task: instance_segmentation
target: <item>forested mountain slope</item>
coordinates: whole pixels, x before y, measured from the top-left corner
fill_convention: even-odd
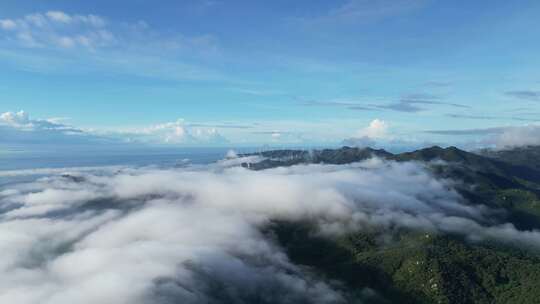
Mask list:
[[[472,242],[461,235],[449,233],[433,233],[421,230],[396,228],[391,230],[365,229],[334,237],[322,236],[315,231],[316,224],[305,221],[300,222],[276,220],[266,227],[265,233],[271,235],[286,251],[293,262],[304,265],[325,278],[342,282],[342,287],[350,297],[350,302],[375,303],[538,303],[540,296],[540,255],[538,249],[490,240]],[[361,161],[374,157],[397,162],[413,161],[422,163],[438,178],[453,180],[456,191],[472,206],[483,205],[496,211],[489,220],[491,224],[506,223],[523,230],[540,229],[540,158],[529,158],[528,154],[537,155],[539,148],[518,149],[514,151],[471,153],[453,147],[447,148],[433,147],[402,154],[392,154],[384,150],[364,149],[344,147],[340,149],[311,151],[291,150],[268,151],[259,154],[266,159],[256,163],[242,165],[255,170],[309,163],[344,164]]]

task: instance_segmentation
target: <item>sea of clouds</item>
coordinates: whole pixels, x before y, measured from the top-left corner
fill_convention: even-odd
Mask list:
[[[29,171],[19,172],[42,175],[28,182],[8,184],[0,189],[0,277],[0,303],[70,303],[341,303],[346,300],[337,282],[327,282],[305,267],[293,264],[279,245],[260,230],[272,220],[279,219],[292,221],[309,220],[316,223],[321,234],[329,236],[371,227],[420,229],[436,233],[458,233],[473,241],[492,238],[540,247],[540,231],[520,231],[510,224],[495,224],[490,219],[491,210],[482,206],[470,206],[453,188],[453,181],[436,179],[424,165],[412,162],[400,163],[375,159],[348,165],[302,165],[253,172],[238,165],[244,160],[234,159],[206,166],[168,169],[147,167],[143,168],[116,167]]]

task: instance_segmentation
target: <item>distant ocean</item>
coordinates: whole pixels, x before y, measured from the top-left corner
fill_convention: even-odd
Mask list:
[[[230,150],[240,153],[251,153],[266,150],[273,150],[267,147],[250,148],[246,147],[238,148],[202,148],[134,147],[127,150],[125,146],[121,147],[81,146],[74,147],[58,146],[4,146],[0,145],[0,192],[4,186],[21,182],[29,181],[41,176],[60,173],[71,170],[99,170],[105,167],[117,166],[122,167],[136,167],[153,166],[162,168],[183,167],[191,165],[203,165],[212,163],[225,158]]]
[[[84,168],[118,166],[132,166],[136,167],[145,166],[169,167],[187,166],[191,164],[208,164],[224,158],[230,149],[224,148],[182,148],[178,149],[164,148],[122,149],[101,150],[91,149],[75,149],[63,147],[40,149],[24,149],[11,147],[7,150],[4,146],[0,153],[0,191],[7,185],[31,180],[52,171],[73,168]]]
[[[103,166],[147,166],[151,165],[160,166],[174,166],[182,164],[204,164],[214,162],[220,159],[224,158],[229,149],[225,148],[183,148],[179,149],[163,148],[146,149],[98,150],[67,149],[59,147],[56,151],[54,149],[38,150],[20,150],[11,148],[10,150],[4,149],[0,154],[0,171],[5,171],[48,168],[61,168]]]

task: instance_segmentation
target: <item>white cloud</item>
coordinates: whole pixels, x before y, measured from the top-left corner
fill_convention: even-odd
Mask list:
[[[88,15],[70,15],[64,12],[60,11],[49,11],[44,14],[48,17],[48,19],[54,22],[65,23],[65,24],[74,23],[84,24],[98,28],[106,26],[106,22],[104,18],[99,16],[90,14]],[[38,13],[38,14],[29,15],[24,18],[29,19],[33,16],[41,21],[41,17],[42,15]]]
[[[52,131],[82,132],[82,130],[74,128],[73,127],[56,122],[54,119],[50,120],[36,119],[31,119],[28,113],[22,110],[18,112],[5,112],[0,114],[0,127],[8,128],[8,127],[16,130],[33,131],[43,131],[47,130]]]
[[[57,44],[62,47],[65,48],[70,48],[75,46],[76,45],[76,41],[73,39],[69,37],[65,37],[58,37]],[[85,44],[86,47],[89,44]]]
[[[373,119],[367,127],[359,131],[358,134],[361,137],[365,137],[363,136],[373,139],[377,139],[386,138],[388,135],[388,125],[385,121],[378,119]]]
[[[0,114],[0,134],[4,143],[26,144],[35,143],[56,144],[60,143],[69,144],[84,144],[95,143],[96,141],[120,144],[134,143],[145,144],[195,145],[221,145],[229,142],[219,131],[216,127],[209,126],[193,127],[181,120],[144,127],[125,130],[103,130],[83,129],[62,123],[63,118],[41,119],[31,119],[27,113],[23,111],[17,112],[7,112]]]
[[[385,121],[378,119],[373,119],[368,126],[358,131],[356,135],[352,137],[344,139],[341,143],[346,146],[363,147],[372,147],[376,145],[378,140],[382,140],[389,139],[389,133],[388,135],[389,125]]]
[[[5,30],[12,30],[16,28],[17,27],[16,23],[12,20],[8,19],[3,19],[1,20],[0,21],[0,28],[1,28]]]
[[[329,17],[345,21],[355,21],[359,22],[374,21],[383,18],[407,13],[421,7],[427,1],[421,0],[349,0],[342,6],[330,12]]]
[[[534,125],[529,125],[527,126],[515,127],[511,127],[503,128],[501,133],[495,136],[493,140],[496,147],[501,149],[525,146],[540,145],[540,126]]]
[[[103,17],[92,15],[71,15],[61,11],[49,11],[45,13],[38,13],[30,14],[18,19],[6,19],[0,20],[0,29],[4,30],[3,36],[9,40],[18,42],[20,46],[31,48],[38,48],[53,47],[65,48],[82,47],[91,49],[113,45],[116,41],[114,36],[110,31],[105,28],[107,23]]]
[[[517,126],[506,126],[485,128],[467,129],[443,130],[437,130],[425,131],[428,133],[449,136],[458,136],[460,137],[475,136],[479,138],[475,141],[465,142],[465,145],[472,149],[475,149],[488,147],[498,149],[509,149],[524,146],[533,146],[540,145],[540,125],[530,124],[531,125]]]
[[[164,142],[169,143],[179,143],[184,142],[190,139],[190,136],[186,130],[183,120],[177,120],[176,122],[172,122],[161,124],[156,125],[142,130],[142,134],[156,135],[160,137]]]
[[[69,23],[72,21],[72,17],[65,13],[61,11],[48,11],[46,14],[46,15],[50,20],[63,23]]]
[[[360,163],[340,166],[310,165],[274,169],[254,172],[238,167],[228,168],[216,167],[169,170],[143,169],[106,170],[95,174],[87,172],[71,172],[76,178],[51,176],[28,183],[11,185],[0,193],[0,201],[5,208],[0,211],[0,275],[10,280],[0,280],[0,303],[166,303],[173,302],[192,303],[249,302],[250,297],[256,295],[272,303],[344,303],[343,295],[330,283],[317,280],[289,261],[282,249],[260,231],[272,219],[313,220],[323,234],[338,234],[374,226],[384,230],[400,227],[461,234],[474,241],[488,238],[540,247],[540,233],[536,231],[519,231],[510,224],[486,225],[491,210],[468,205],[451,187],[451,182],[436,179],[419,164],[386,162],[374,159]],[[210,286],[223,286],[218,296]]]
[[[167,35],[154,31],[145,21],[140,20],[135,23],[115,22],[109,22],[106,18],[96,15],[68,14],[61,11],[50,11],[43,13],[37,13],[29,14],[17,19],[0,19],[0,36],[11,46],[34,48],[68,49],[76,47],[84,48],[94,51],[105,48],[115,48],[123,50],[122,54],[125,55],[126,49],[137,53],[141,56],[140,61],[144,61],[144,56],[155,53],[162,57],[165,51],[176,54],[181,53],[197,53],[202,56],[219,54],[219,50],[215,37],[207,34],[196,36],[185,36],[181,34]]]
[[[0,114],[0,123],[4,123],[12,125],[25,125],[29,123],[30,122],[28,113],[25,112],[21,110],[22,111],[16,112],[7,112]]]
[[[35,72],[79,74],[98,73],[126,74],[158,79],[207,81],[230,80],[234,77],[228,76],[202,62],[220,55],[220,49],[217,38],[209,34],[193,35],[184,35],[175,31],[158,31],[142,20],[133,23],[120,20],[110,20],[102,16],[87,14],[68,14],[64,12],[56,11],[54,12],[38,12],[20,17],[0,20],[0,42],[3,46],[0,52],[0,59],[15,65],[26,71],[30,70]],[[181,58],[198,58],[202,61],[197,64],[182,62]]]
[[[22,45],[26,47],[32,48],[37,47],[42,47],[43,45],[34,39],[33,35],[31,33],[27,32],[21,32],[16,35],[16,37],[17,41]]]
[[[211,143],[228,143],[228,141],[225,137],[220,134],[216,128],[195,128],[194,131],[189,131],[192,133],[192,137],[199,141]]]
[[[91,143],[97,141],[103,141],[105,139],[72,126],[64,124],[54,120],[40,119],[34,119],[30,118],[29,114],[23,111],[17,112],[7,112],[0,114],[0,135],[4,144],[72,144]]]
[[[192,127],[183,120],[181,119],[176,120],[178,121],[159,124],[143,128],[134,129],[119,132],[120,136],[127,137],[132,141],[135,141],[143,143],[165,144],[186,144],[190,145],[197,144],[223,144],[229,142],[226,138],[222,136],[216,128],[212,127]]]
[[[90,14],[85,16],[83,15],[78,15],[74,18],[77,20],[81,22],[89,24],[95,27],[102,27],[106,26],[106,20],[102,17]]]
[[[37,27],[44,27],[48,25],[48,21],[46,17],[44,15],[37,13],[39,14],[31,14],[24,17],[25,20],[30,24]],[[27,24],[22,23],[20,24],[24,27],[27,27]]]
[[[310,24],[320,24],[318,25],[335,24],[348,23],[365,24],[374,23],[387,18],[404,15],[422,8],[429,1],[425,0],[348,0],[341,2],[334,2],[339,4],[334,8],[329,10],[324,14],[317,17],[305,17],[299,19]]]

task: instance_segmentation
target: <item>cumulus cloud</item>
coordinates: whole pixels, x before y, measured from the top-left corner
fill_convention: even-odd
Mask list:
[[[227,139],[219,133],[218,129],[210,125],[190,125],[181,120],[128,130],[102,130],[82,129],[62,123],[63,119],[54,118],[48,119],[33,119],[24,111],[17,112],[7,112],[0,114],[0,134],[4,143],[23,144],[34,144],[38,143],[55,144],[61,143],[70,144],[86,144],[105,141],[109,143],[122,144],[132,143],[147,144],[196,145],[219,145],[228,143]]]
[[[50,144],[58,144],[63,143],[67,144],[74,143],[87,143],[106,140],[105,138],[86,132],[81,129],[61,123],[56,120],[38,119],[32,119],[27,112],[21,111],[17,112],[7,112],[0,114],[0,134],[3,144],[37,144],[41,143]]]
[[[388,124],[384,121],[379,119],[373,119],[367,127],[359,131],[359,136],[364,136],[375,139],[387,137],[388,133],[388,128],[389,128]]]
[[[153,125],[148,127],[135,129],[124,132],[120,132],[121,135],[130,139],[130,140],[144,143],[167,144],[225,144],[229,142],[225,137],[221,135],[215,127],[195,124],[195,127],[181,119],[176,120],[178,121]]]
[[[317,224],[321,234],[331,235],[372,227],[391,229],[396,227],[462,234],[474,241],[490,238],[540,246],[540,233],[536,231],[519,231],[510,224],[490,225],[485,215],[491,212],[482,207],[470,206],[453,190],[449,181],[435,179],[423,166],[415,163],[395,163],[373,159],[361,163],[341,166],[307,165],[258,171],[218,164],[207,167],[161,170],[151,168],[71,172],[71,176],[53,175],[30,182],[12,185],[0,192],[0,248],[3,257],[0,262],[0,275],[10,279],[0,281],[0,301],[8,303],[208,303],[252,303],[256,299],[265,303],[343,303],[345,298],[337,283],[323,281],[307,270],[290,262],[283,250],[260,230],[273,219],[300,220],[309,219]]]
[[[386,139],[390,136],[388,135],[389,125],[385,121],[378,119],[373,119],[368,126],[358,131],[356,135],[350,138],[348,138],[342,141],[342,144],[348,146],[362,147],[375,146],[377,140]]]
[[[184,125],[183,119],[178,121],[155,125],[148,128],[143,129],[140,133],[154,135],[159,134],[165,142],[182,142],[191,139],[191,135],[187,131]]]
[[[15,125],[19,126],[28,124],[29,122],[29,114],[23,111],[18,111],[20,112],[7,112],[0,114],[0,122],[2,122],[8,124]]]

